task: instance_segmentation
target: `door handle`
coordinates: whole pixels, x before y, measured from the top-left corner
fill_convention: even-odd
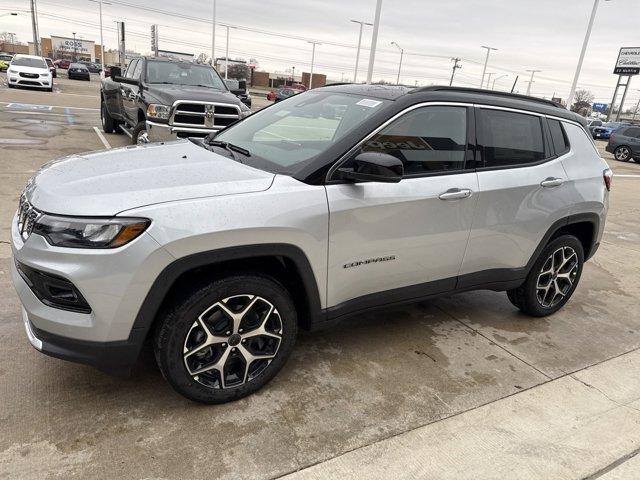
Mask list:
[[[452,200],[468,198],[472,195],[472,191],[470,189],[466,189],[452,188],[441,194],[437,197],[442,200]]]
[[[546,188],[550,188],[559,186],[563,184],[565,180],[561,178],[558,178],[550,177],[541,182],[541,186]]]

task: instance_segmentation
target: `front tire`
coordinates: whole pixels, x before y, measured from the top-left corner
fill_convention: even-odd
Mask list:
[[[584,263],[584,252],[581,242],[575,237],[571,235],[564,235],[549,243],[542,251],[529,273],[523,285],[507,292],[508,297],[512,304],[524,313],[536,317],[541,317],[553,314],[563,307],[575,291],[581,276]]]
[[[273,278],[257,275],[238,275],[224,278],[198,289],[176,303],[161,319],[154,338],[154,348],[158,364],[162,373],[174,390],[193,401],[209,404],[224,403],[242,398],[260,389],[274,377],[283,366],[293,350],[297,334],[297,317],[293,302],[288,292]]]
[[[139,144],[144,144],[149,143],[148,135],[146,127],[146,121],[142,120],[135,126],[132,132],[132,144],[136,145]]]
[[[614,151],[614,158],[619,161],[623,161],[625,162],[630,160],[631,156],[631,150],[626,146],[618,146]]]

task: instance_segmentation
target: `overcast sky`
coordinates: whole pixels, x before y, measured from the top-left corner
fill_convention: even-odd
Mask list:
[[[395,41],[405,50],[401,79],[404,84],[447,84],[451,73],[451,57],[461,57],[463,68],[457,71],[455,85],[479,87],[484,55],[481,44],[500,49],[492,54],[488,70],[498,76],[508,74],[497,81],[496,88],[509,89],[519,74],[518,89],[523,94],[527,89],[528,69],[539,69],[531,91],[534,95],[567,97],[594,0],[383,0],[374,78],[395,81],[400,53],[390,42]],[[312,46],[303,39],[313,39],[324,43],[316,47],[316,72],[326,73],[331,80],[353,80],[358,28],[350,19],[373,21],[376,0],[307,0],[299,2],[288,0],[217,0],[217,22],[238,26],[230,31],[230,57],[257,58],[262,69],[282,72],[294,66],[297,72],[309,70]],[[129,47],[143,54],[150,50],[149,29],[151,24],[159,24],[160,49],[211,53],[211,0],[110,0],[112,4],[103,6],[106,47],[116,48],[115,20],[126,21]],[[601,1],[579,85],[593,92],[597,101],[610,102],[617,77],[611,74],[620,46],[639,47],[640,0]],[[99,41],[98,5],[87,0],[38,0],[41,36],[57,35],[70,36],[73,30],[82,38]],[[0,31],[15,32],[21,41],[31,40],[30,17],[22,12],[18,17],[0,17]],[[361,80],[365,78],[372,27],[365,27],[359,75]],[[23,11],[29,7],[29,0],[0,0],[0,14],[13,10]],[[226,29],[218,25],[216,39],[216,56],[224,56]],[[634,78],[627,106],[639,99],[640,78]],[[153,12],[126,6],[122,2],[173,13]],[[196,19],[180,18],[180,14],[190,16]]]

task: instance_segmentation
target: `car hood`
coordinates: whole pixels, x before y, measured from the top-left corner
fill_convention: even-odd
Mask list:
[[[217,90],[212,88],[177,85],[151,84],[147,84],[148,90],[144,93],[156,98],[161,103],[168,105],[172,105],[175,101],[179,100],[188,101],[186,100],[198,101],[228,103],[240,106],[240,102],[238,98],[229,91]]]
[[[196,198],[247,193],[267,190],[271,186],[274,174],[250,167],[200,147],[187,140],[180,140],[171,143],[135,146],[71,156],[48,163],[39,170],[29,182],[26,191],[26,196],[33,206],[45,212],[65,215],[94,216],[111,216],[123,211],[145,205]]]

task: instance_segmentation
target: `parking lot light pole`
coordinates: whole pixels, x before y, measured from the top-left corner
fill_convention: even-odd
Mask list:
[[[508,76],[508,74],[504,74],[497,77],[493,80],[492,87],[492,88],[490,89],[495,90],[495,85],[497,81],[498,80],[500,79]]]
[[[312,88],[313,75],[315,56],[315,51],[316,45],[321,45],[321,43],[313,41],[311,41],[307,42],[312,44],[312,49],[311,66],[310,71],[309,86],[309,90],[313,89]]]
[[[491,77],[497,72],[489,72],[485,75],[487,76],[486,88],[489,89],[489,86],[491,82]]]
[[[105,2],[102,0],[88,0],[92,2],[98,3],[99,7],[99,19],[100,33],[101,55],[101,60],[102,68],[100,74],[101,78],[104,78],[105,62],[104,44],[103,35],[103,23],[102,8],[103,4],[106,5],[113,5],[109,2]]]
[[[394,40],[392,43],[391,41],[391,45],[395,45],[400,51],[400,58],[398,70],[397,79],[396,84],[399,85],[400,83],[400,77],[402,65],[404,49],[399,46]]]
[[[72,32],[73,38],[73,61],[75,62],[77,61],[77,57],[76,38],[76,32]]]
[[[364,25],[370,26],[374,25],[372,23],[368,23],[363,21],[353,20],[353,19],[349,21],[359,24],[359,33],[357,51],[355,66],[354,77],[353,83],[357,83],[357,78],[359,62],[361,46],[362,37],[363,29]]]
[[[594,0],[594,4],[583,43],[581,52],[579,57],[578,64],[574,76],[570,92],[567,101],[567,105],[569,109],[572,104],[581,70],[589,41],[592,29],[595,19],[600,0]],[[609,0],[603,0],[606,1],[611,1]]]
[[[373,72],[377,42],[381,12],[382,0],[377,0],[375,13],[373,30],[372,35],[370,52],[366,83],[371,84]]]
[[[215,46],[216,24],[216,5],[217,1],[213,0],[212,21],[212,32],[211,55],[211,63],[214,69],[215,69]]]
[[[499,49],[488,46],[482,46],[480,47],[486,49],[486,55],[481,81],[480,88],[483,88],[486,71],[488,64],[490,53],[493,50],[497,50]]]
[[[533,82],[533,80],[535,73],[540,72],[542,71],[540,70],[526,70],[526,71],[531,73],[530,81],[528,83],[527,92],[526,90],[526,95],[530,95]]]
[[[225,80],[229,79],[228,78],[228,73],[229,59],[228,61],[229,53],[229,46],[230,28],[236,28],[234,27],[230,27],[229,25],[225,25],[226,29],[226,43],[225,64]]]

